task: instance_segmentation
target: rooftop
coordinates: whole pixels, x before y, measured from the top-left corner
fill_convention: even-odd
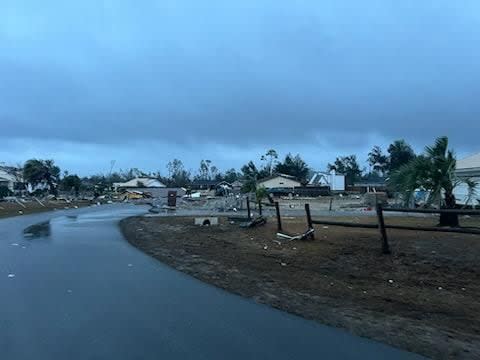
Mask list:
[[[457,170],[470,169],[480,168],[480,153],[477,153],[457,161]]]

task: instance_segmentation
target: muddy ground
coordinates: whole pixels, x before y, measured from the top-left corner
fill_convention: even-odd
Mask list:
[[[472,235],[388,230],[393,255],[381,255],[378,230],[316,226],[316,240],[277,243],[275,220],[271,219],[266,226],[254,229],[243,229],[223,218],[219,226],[203,227],[193,226],[193,218],[181,217],[135,217],[121,221],[121,228],[130,243],[163,262],[201,280],[265,304],[329,325],[346,329],[354,334],[384,342],[397,347],[438,359],[480,359],[480,236]],[[386,219],[389,223],[435,225],[435,218],[395,218]],[[286,219],[283,227],[291,233],[305,231],[304,219]],[[335,218],[340,221],[375,222],[375,218]],[[477,221],[461,219],[464,225],[480,225]]]
[[[92,204],[88,201],[74,201],[67,203],[64,201],[48,201],[42,202],[43,206],[39,203],[35,201],[29,201],[21,204],[25,205],[23,206],[14,202],[0,202],[0,218],[23,215],[53,210],[58,209],[58,210],[68,208],[83,207]]]

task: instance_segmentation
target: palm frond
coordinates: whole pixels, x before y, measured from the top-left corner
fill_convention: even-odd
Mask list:
[[[468,189],[466,202],[464,203],[467,205],[472,201],[475,196],[476,198],[477,193],[477,189],[479,185],[479,182],[470,178],[466,178],[468,179],[463,179],[462,182],[466,184]]]

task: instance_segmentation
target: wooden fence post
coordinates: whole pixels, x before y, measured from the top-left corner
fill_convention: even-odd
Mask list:
[[[277,221],[277,227],[278,231],[282,231],[282,227],[281,216],[279,206],[279,204],[276,200],[274,204],[275,206]]]
[[[330,198],[329,207],[329,211],[333,211],[332,210],[333,197]]]
[[[262,205],[261,201],[258,202],[259,210],[259,215],[262,216]]]
[[[376,208],[377,215],[378,221],[378,227],[380,232],[382,243],[382,250],[383,254],[390,254],[391,252],[389,246],[386,230],[384,221],[382,205],[381,203],[377,203]]]
[[[247,216],[248,220],[251,220],[250,202],[248,195],[246,199],[247,211]]]
[[[306,213],[307,221],[308,228],[309,230],[313,228],[313,225],[311,216],[310,207],[308,203],[305,204],[305,209]],[[310,236],[311,240],[314,240],[315,238],[313,232]]]

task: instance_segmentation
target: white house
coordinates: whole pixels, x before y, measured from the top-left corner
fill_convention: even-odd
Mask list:
[[[308,183],[309,186],[328,186],[331,191],[345,191],[345,175],[336,173],[335,170],[331,170],[329,173],[323,172],[315,172]]]
[[[468,179],[475,181],[480,184],[480,153],[478,153],[457,161],[456,174],[459,178]],[[454,193],[458,203],[461,204],[465,204],[468,199],[468,188],[466,184],[462,183],[455,188]],[[470,205],[480,205],[480,188],[476,188],[476,195],[471,201]]]
[[[258,182],[258,186],[262,186],[267,189],[278,188],[286,188],[293,189],[297,187],[301,187],[302,185],[295,177],[287,175],[281,174],[277,174],[279,175],[274,175],[270,177],[265,178],[259,181]]]
[[[113,186],[115,190],[123,188],[123,189],[130,188],[164,188],[167,186],[158,180],[153,178],[134,178],[134,179],[121,183],[114,183]]]

